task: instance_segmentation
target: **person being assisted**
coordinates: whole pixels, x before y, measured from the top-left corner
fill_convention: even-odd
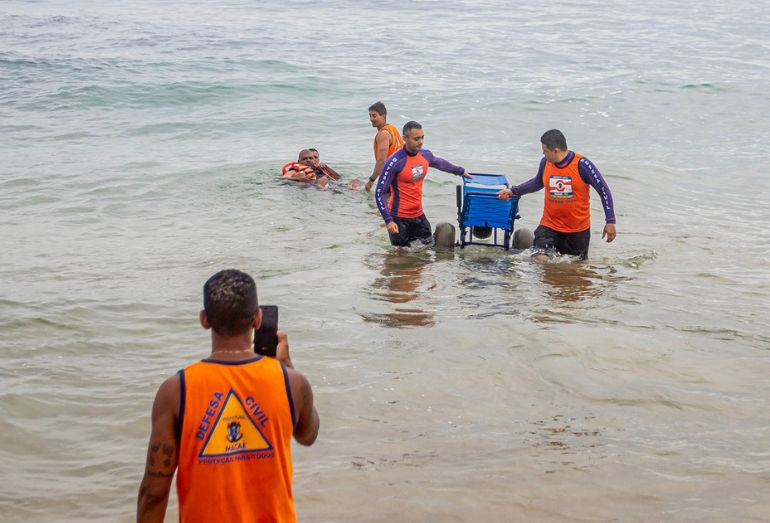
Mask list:
[[[596,166],[587,158],[568,149],[565,135],[555,128],[544,133],[541,138],[543,156],[536,177],[509,189],[503,189],[497,194],[498,198],[507,200],[512,197],[536,192],[545,188],[544,211],[539,226],[534,230],[533,258],[538,261],[547,261],[557,254],[577,255],[582,260],[587,259],[590,240],[590,186],[600,195],[604,210],[606,223],[601,237],[612,243],[616,236],[614,206],[610,189]]]
[[[298,157],[298,161],[285,164],[282,169],[282,175],[284,179],[294,181],[315,183],[324,189],[331,181],[338,182],[342,177],[333,169],[325,163],[320,162],[320,155],[318,150],[314,148],[300,150]],[[360,180],[354,179],[348,185],[353,189],[358,189],[360,186]]]
[[[388,158],[379,177],[375,194],[378,208],[386,225],[391,244],[395,246],[406,246],[417,239],[424,244],[432,243],[431,226],[424,213],[422,204],[424,180],[430,167],[468,178],[473,178],[466,170],[434,155],[431,151],[422,148],[425,134],[419,122],[411,121],[404,124],[403,131],[404,147]]]

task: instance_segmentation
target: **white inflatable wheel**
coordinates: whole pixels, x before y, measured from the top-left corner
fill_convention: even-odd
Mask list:
[[[519,228],[514,231],[513,238],[513,248],[518,249],[526,249],[532,247],[534,239],[534,233],[528,229],[524,228]]]

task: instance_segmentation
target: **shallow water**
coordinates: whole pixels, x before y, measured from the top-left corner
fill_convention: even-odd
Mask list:
[[[323,426],[316,446],[295,449],[295,496],[301,521],[765,521],[770,510],[770,419],[768,412],[770,357],[770,237],[764,230],[770,214],[755,197],[770,148],[768,79],[769,21],[746,2],[636,5],[630,2],[509,5],[501,2],[417,3],[384,8],[377,3],[311,2],[71,3],[9,1],[0,6],[0,247],[0,350],[0,506],[4,521],[132,521],[145,456],[152,399],[164,377],[206,354],[210,341],[197,322],[202,282],[219,268],[238,267],[257,277],[261,302],[279,304],[281,327],[288,331],[295,364],[313,383]],[[343,190],[321,191],[284,185],[275,174],[300,148],[312,146],[347,179],[368,177],[373,164],[366,107],[380,98],[389,106],[391,123],[420,120],[432,151],[473,171],[502,173],[515,183],[533,176],[539,160],[539,135],[551,126],[563,129],[572,147],[595,161],[613,190],[619,235],[612,245],[600,241],[602,210],[594,196],[594,233],[589,261],[533,265],[527,254],[478,247],[447,252],[391,249],[370,195]],[[432,223],[455,222],[454,177],[432,170],[426,183],[425,210]],[[541,194],[522,199],[520,225],[534,230],[542,210]],[[167,520],[177,516],[174,493]]]

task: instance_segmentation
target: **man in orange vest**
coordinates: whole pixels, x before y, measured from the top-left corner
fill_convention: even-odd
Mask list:
[[[384,104],[380,100],[369,107],[369,118],[372,126],[378,129],[373,144],[375,160],[375,165],[372,174],[365,186],[365,191],[370,192],[374,184],[381,172],[387,158],[399,150],[403,147],[404,142],[397,128],[391,124],[387,124],[387,110]]]
[[[555,253],[573,255],[583,259],[587,258],[590,239],[590,187],[594,188],[601,197],[606,223],[601,237],[611,243],[616,237],[614,206],[610,190],[596,166],[587,158],[568,149],[566,139],[561,131],[553,128],[542,135],[541,140],[543,155],[538,172],[535,177],[521,184],[498,192],[498,198],[507,200],[514,196],[520,196],[546,188],[543,217],[534,232],[533,258],[539,261],[548,261]]]
[[[292,488],[291,437],[303,445],[312,445],[319,432],[319,416],[313,404],[313,393],[308,380],[292,366],[286,334],[279,331],[275,358],[256,354],[254,350],[254,332],[261,324],[262,312],[257,303],[256,283],[249,275],[237,270],[223,270],[212,276],[204,285],[204,309],[199,313],[202,327],[211,330],[212,349],[210,356],[183,369],[166,380],[159,388],[152,410],[152,427],[145,471],[138,495],[137,521],[141,523],[163,522],[172,479],[176,470],[180,522],[250,522],[261,521],[296,522]]]

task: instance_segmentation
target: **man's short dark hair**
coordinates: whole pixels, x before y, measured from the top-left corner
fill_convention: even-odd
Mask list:
[[[223,336],[232,336],[244,333],[251,328],[253,319],[258,307],[256,283],[251,276],[241,271],[233,269],[226,269],[215,274],[208,279],[203,287],[204,307],[208,321],[214,331]]]
[[[383,116],[387,116],[387,110],[383,102],[379,101],[370,106],[367,111],[373,111]]]
[[[415,121],[408,121],[403,127],[402,132],[402,136],[406,136],[407,133],[413,129],[422,129],[422,125],[419,123]]]
[[[560,130],[556,129],[552,129],[545,132],[541,137],[541,143],[546,146],[547,149],[551,150],[555,149],[559,149],[564,151],[568,150],[566,139],[564,135]]]
[[[312,149],[303,149],[299,151],[298,156],[298,160],[296,161],[301,162],[302,160],[302,156],[306,153],[314,150]]]

